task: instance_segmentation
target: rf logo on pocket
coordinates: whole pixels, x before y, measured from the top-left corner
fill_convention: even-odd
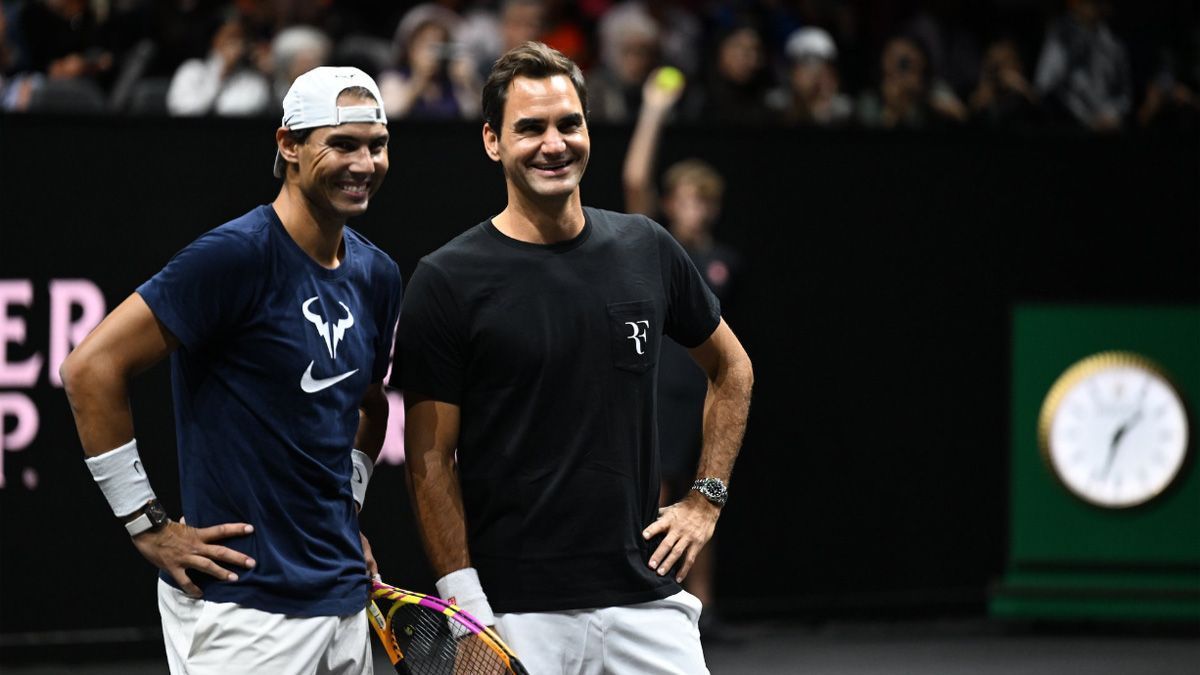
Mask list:
[[[649,323],[648,319],[647,320],[631,321],[624,323],[632,328],[632,334],[627,338],[634,341],[636,353],[640,355],[644,354],[644,347],[646,342]]]

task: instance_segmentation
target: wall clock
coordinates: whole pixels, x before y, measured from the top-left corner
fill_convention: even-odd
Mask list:
[[[1168,375],[1151,360],[1131,352],[1109,351],[1091,355],[1068,368],[1049,389],[1042,406],[1037,429],[1042,455],[1060,483],[1074,496],[1098,507],[1120,509],[1146,503],[1164,492],[1180,474],[1189,452],[1188,414],[1182,397]]]

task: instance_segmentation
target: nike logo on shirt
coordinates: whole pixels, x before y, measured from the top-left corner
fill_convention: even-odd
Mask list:
[[[359,371],[357,369],[327,378],[313,378],[311,372],[315,361],[311,361],[303,375],[300,384],[302,390],[306,393],[312,394],[323,390],[349,377]]]

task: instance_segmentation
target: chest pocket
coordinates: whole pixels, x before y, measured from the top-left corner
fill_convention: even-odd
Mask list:
[[[609,324],[610,340],[613,362],[616,368],[635,373],[645,373],[654,366],[659,351],[662,327],[658,324],[659,320],[655,313],[653,300],[639,300],[630,302],[612,303],[607,305]]]

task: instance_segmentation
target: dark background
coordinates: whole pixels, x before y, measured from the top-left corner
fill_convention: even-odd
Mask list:
[[[987,134],[964,130],[930,133],[811,132],[721,128],[673,127],[664,138],[661,165],[688,156],[704,157],[724,173],[729,185],[717,236],[740,250],[748,265],[727,316],[755,361],[756,388],[750,426],[718,537],[720,606],[733,618],[756,612],[822,618],[870,612],[874,617],[983,613],[989,586],[1001,575],[1006,557],[1010,399],[1010,313],[1018,302],[1193,304],[1200,302],[1200,138],[1194,134],[1098,136],[1068,133]],[[34,280],[34,305],[8,311],[27,320],[26,341],[7,345],[10,362],[48,351],[48,280],[83,277],[97,281],[112,308],[198,234],[275,197],[273,128],[261,121],[0,116],[0,278]],[[4,457],[8,487],[0,491],[0,634],[42,634],[128,627],[158,630],[152,570],[129,543],[85,469],[65,397],[42,374],[37,389],[23,390],[40,408],[40,431],[32,446]],[[367,216],[351,223],[394,257],[407,277],[420,257],[504,206],[503,177],[483,154],[477,125],[393,123],[390,175]],[[380,466],[362,519],[389,581],[420,591],[433,588],[411,517],[400,466]],[[160,497],[177,513],[179,503],[167,369],[164,363],[137,380],[133,392],[138,439]],[[629,129],[597,127],[583,197],[590,206],[621,209],[620,170]],[[40,484],[31,492],[19,480],[25,468],[36,469]]]

